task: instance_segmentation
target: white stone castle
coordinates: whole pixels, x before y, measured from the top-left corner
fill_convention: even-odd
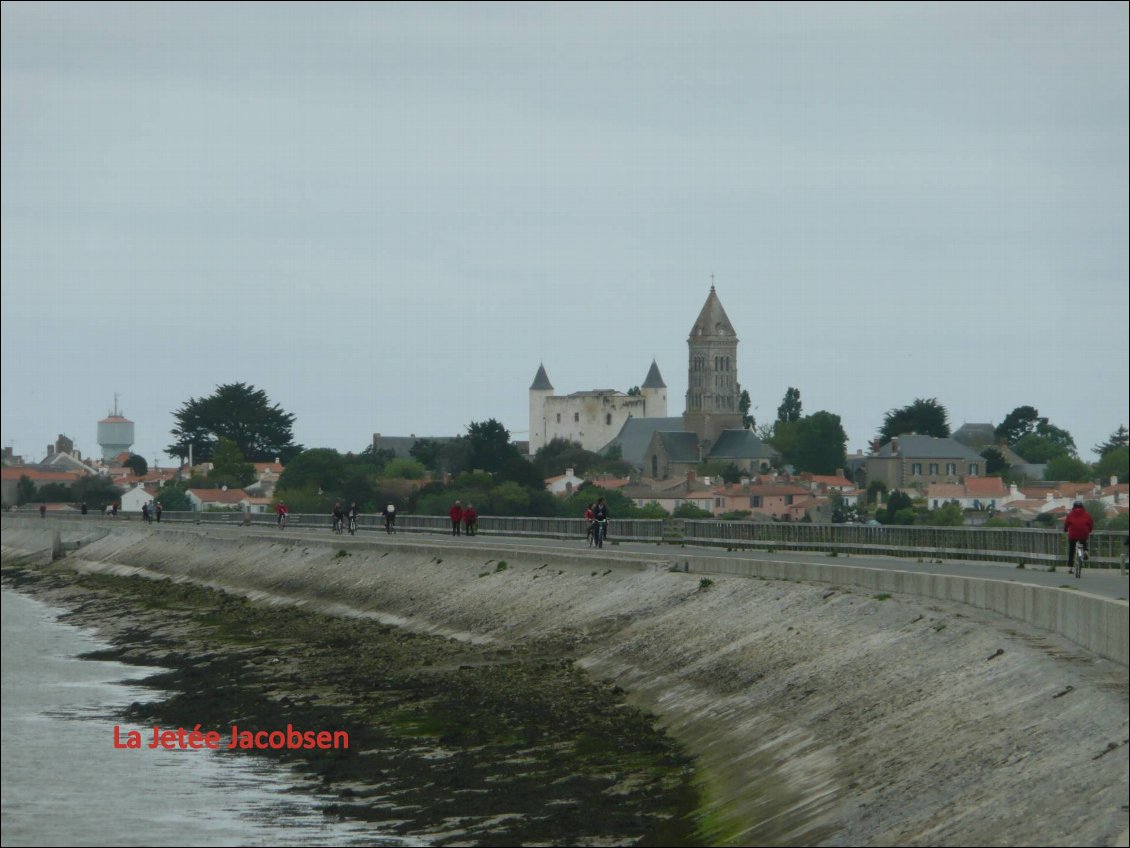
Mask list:
[[[562,396],[556,395],[543,365],[539,367],[530,390],[530,455],[556,437],[571,440],[594,452],[618,446],[624,458],[654,478],[664,478],[712,459],[734,464],[744,470],[755,471],[774,458],[774,452],[743,427],[739,403],[741,391],[737,373],[737,335],[713,286],[688,336],[688,389],[682,418],[667,417],[667,389],[654,360],[638,393],[630,395],[613,389],[584,391]]]
[[[667,389],[654,360],[638,393],[630,395],[614,389],[601,389],[577,392],[567,395],[555,395],[544,366],[540,365],[529,391],[530,416],[529,449],[531,455],[556,437],[580,443],[585,450],[598,451],[615,438],[629,418],[667,417]]]

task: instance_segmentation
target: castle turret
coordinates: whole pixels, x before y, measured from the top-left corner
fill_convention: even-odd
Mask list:
[[[689,357],[688,370],[688,386],[684,416],[684,430],[697,433],[701,446],[710,447],[724,429],[742,429],[742,417],[739,409],[740,385],[737,378],[736,332],[718,298],[713,285],[709,295],[688,336]]]
[[[644,382],[641,386],[641,394],[645,401],[645,416],[650,418],[659,417],[667,417],[667,387],[660,373],[656,362],[654,358]]]
[[[539,368],[529,390],[529,452],[531,456],[547,443],[545,401],[553,395],[554,388],[550,382],[543,364],[539,364]]]

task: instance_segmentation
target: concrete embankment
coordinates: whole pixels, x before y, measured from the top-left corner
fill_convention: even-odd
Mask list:
[[[596,679],[616,681],[696,756],[707,801],[701,820],[716,841],[734,844],[1112,844],[1126,838],[1128,670],[1083,651],[1059,635],[961,603],[845,588],[832,575],[820,585],[770,579],[671,573],[655,561],[611,553],[552,555],[515,546],[488,553],[451,542],[287,536],[251,531],[118,527],[65,558],[77,568],[189,579],[261,599],[371,616],[415,630],[481,642],[563,644]],[[36,540],[4,522],[4,558]]]

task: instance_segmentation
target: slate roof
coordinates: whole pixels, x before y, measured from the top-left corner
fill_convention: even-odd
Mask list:
[[[951,438],[942,438],[912,434],[896,436],[898,443],[898,456],[905,459],[928,458],[956,458],[979,462],[985,461],[977,452]],[[893,439],[882,446],[877,455],[881,457],[890,457],[894,455],[892,451]]]
[[[960,443],[972,448],[983,449],[989,446],[994,446],[996,441],[995,428],[991,423],[965,423],[952,434],[952,438]]]
[[[553,390],[553,387],[549,380],[543,364],[539,364],[539,368],[536,374],[533,382],[530,387],[531,391]]]
[[[773,449],[758,438],[753,431],[744,429],[731,429],[722,431],[709,453],[708,459],[713,460],[738,459],[773,459],[777,454]]]
[[[641,387],[646,389],[661,388],[667,388],[661,376],[654,358],[644,382]]]
[[[714,287],[711,285],[711,290],[703,307],[690,332],[690,339],[701,336],[736,336],[735,330],[719,300]]]
[[[425,439],[443,444],[451,442],[457,437],[451,436],[426,436],[422,437],[412,436],[407,437],[385,436],[381,435],[378,441],[377,448],[381,450],[392,450],[396,458],[411,458],[410,450],[417,442]]]
[[[700,461],[697,434],[690,432],[659,431],[655,434],[661,441],[671,462],[689,462],[696,463]]]
[[[619,446],[624,460],[637,467],[642,466],[645,453],[654,433],[665,431],[681,431],[683,427],[683,417],[649,417],[641,418],[631,417],[626,420],[619,433],[606,445],[597,452],[607,456],[608,451],[615,446]]]

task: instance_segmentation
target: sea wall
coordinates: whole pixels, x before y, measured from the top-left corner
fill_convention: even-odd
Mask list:
[[[419,631],[479,642],[521,643],[568,651],[577,664],[658,716],[660,723],[695,755],[706,800],[700,819],[711,841],[734,844],[1113,844],[1126,834],[1128,681],[1126,667],[1083,651],[1059,635],[955,600],[926,599],[847,586],[833,574],[818,582],[668,571],[666,560],[606,552],[551,554],[517,544],[488,548],[452,541],[309,537],[244,529],[172,529],[122,525],[64,557],[66,567],[198,581],[272,603],[291,603],[382,620]],[[22,545],[44,540],[4,521],[4,564]]]

